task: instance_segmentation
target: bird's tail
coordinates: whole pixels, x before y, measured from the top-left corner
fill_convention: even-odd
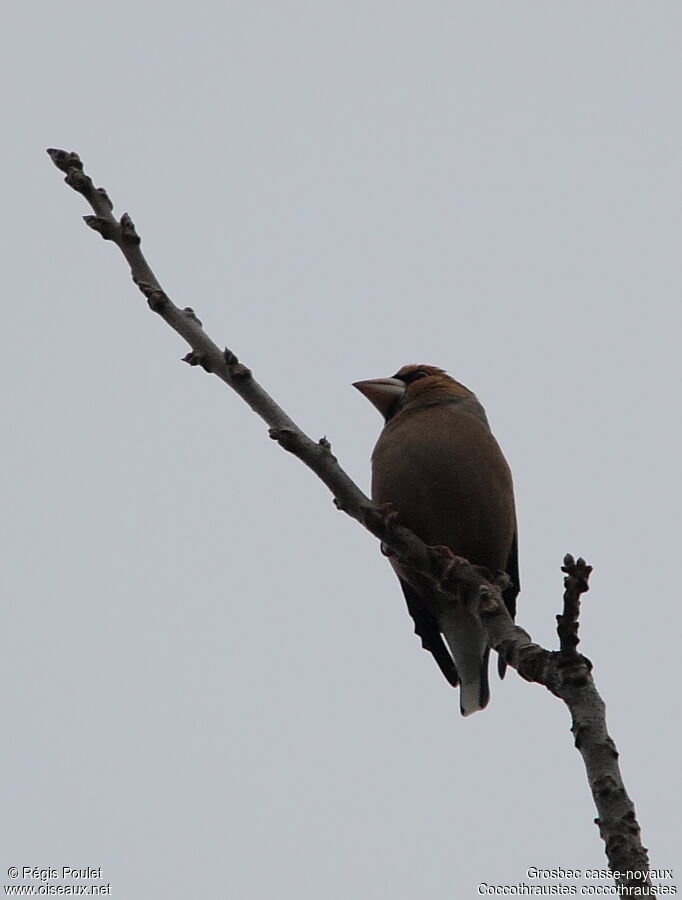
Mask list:
[[[469,613],[460,613],[449,618],[441,623],[443,636],[452,654],[460,679],[460,708],[462,715],[467,716],[486,707],[489,701],[488,663],[490,651],[483,629],[477,619]]]

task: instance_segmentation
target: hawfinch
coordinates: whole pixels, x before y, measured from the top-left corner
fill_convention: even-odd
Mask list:
[[[400,522],[414,531],[427,545],[447,548],[452,554],[495,572],[505,571],[513,584],[503,592],[504,602],[513,618],[519,589],[516,519],[512,479],[509,467],[489,427],[485,412],[474,394],[437,367],[425,365],[407,365],[392,377],[355,382],[354,386],[366,396],[385,418],[385,424],[372,455],[372,499],[379,504],[390,504]],[[430,589],[428,583],[415,573],[407,573],[391,558],[423,647],[430,651],[446,679],[453,686],[460,684],[460,710],[465,716],[484,708],[489,700],[488,671],[489,648],[483,628],[477,618],[462,605],[451,606],[436,619],[422,599]],[[500,659],[500,675],[504,675],[504,662]]]

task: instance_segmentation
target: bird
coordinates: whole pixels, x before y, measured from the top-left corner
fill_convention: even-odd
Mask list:
[[[503,592],[504,603],[513,619],[519,587],[517,524],[512,476],[504,455],[492,433],[484,410],[474,393],[439,367],[428,365],[405,365],[391,377],[358,381],[353,384],[383,415],[385,423],[371,456],[371,500],[397,514],[397,518],[429,546],[438,547],[449,557],[461,557],[494,573],[505,572],[511,583]],[[460,686],[460,711],[465,717],[486,707],[489,700],[488,664],[490,649],[479,619],[463,605],[448,604],[446,609],[427,601],[431,585],[423,576],[407,571],[388,553],[389,559],[401,583],[407,606],[423,648],[432,654],[444,677],[454,687]],[[502,678],[507,664],[499,656],[498,669]]]

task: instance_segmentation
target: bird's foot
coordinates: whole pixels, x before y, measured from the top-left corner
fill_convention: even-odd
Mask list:
[[[398,518],[398,514],[390,502],[381,504],[376,504],[376,508],[385,523],[388,524]]]
[[[498,570],[493,576],[491,580],[494,585],[502,592],[512,586],[512,581],[508,574],[502,570]]]
[[[389,502],[382,504],[377,504],[374,511],[380,517],[381,523],[385,526],[389,525],[398,518],[398,514]],[[394,551],[389,546],[382,542],[380,545],[381,553],[387,557],[391,557],[395,555]]]
[[[440,575],[441,582],[445,582],[462,564],[468,562],[464,558],[453,553],[451,549],[444,545],[436,545],[429,548],[432,551],[439,557],[439,561],[445,561],[445,565]]]

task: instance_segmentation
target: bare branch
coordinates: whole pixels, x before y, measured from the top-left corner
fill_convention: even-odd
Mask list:
[[[65,183],[84,196],[96,215],[83,217],[88,226],[117,245],[127,260],[133,280],[153,310],[187,341],[191,348],[184,361],[214,374],[231,387],[268,424],[270,437],[308,466],[332,492],[336,506],[361,524],[393,552],[401,563],[431,580],[438,603],[462,603],[464,595],[475,595],[479,614],[490,643],[525,680],[541,684],[565,703],[571,714],[575,745],[582,756],[599,818],[595,820],[605,844],[607,858],[620,892],[628,895],[627,888],[639,887],[639,896],[650,895],[648,853],[642,845],[633,803],[626,792],[618,766],[618,753],[606,727],[605,708],[591,675],[592,663],[577,652],[580,596],[587,591],[591,567],[567,554],[562,571],[566,572],[563,614],[557,616],[560,650],[550,651],[533,642],[529,634],[513,622],[501,598],[507,577],[504,573],[493,573],[464,561],[451,573],[442,554],[425,545],[413,532],[401,525],[391,508],[373,503],[340,467],[326,438],[315,441],[308,437],[261,386],[231,350],[222,350],[207,336],[192,307],[178,308],[164,291],[141,252],[141,240],[128,213],[117,220],[105,189],[95,187],[76,153],[49,148],[50,159],[65,175]]]

